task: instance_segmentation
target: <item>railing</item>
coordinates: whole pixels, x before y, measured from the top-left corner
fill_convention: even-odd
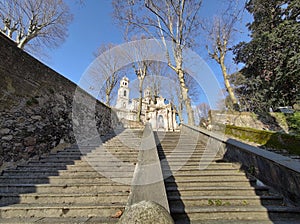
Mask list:
[[[151,201],[161,205],[169,212],[169,206],[167,198],[161,166],[158,154],[155,140],[152,129],[150,124],[146,124],[143,133],[142,139],[141,146],[138,156],[138,161],[135,168],[133,179],[131,187],[131,191],[127,205],[130,206],[139,202],[144,201]]]
[[[288,199],[295,204],[300,204],[300,163],[292,159],[266,150],[246,144],[236,140],[199,128],[183,124],[182,129],[183,132],[197,132],[201,137],[204,142],[209,142],[209,147],[216,147],[218,151],[217,154],[223,157],[223,159],[229,162],[237,162],[241,164],[242,168],[249,172],[265,184],[273,188],[283,194]]]

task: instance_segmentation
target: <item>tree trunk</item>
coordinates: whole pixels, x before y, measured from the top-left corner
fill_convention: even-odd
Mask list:
[[[140,78],[139,81],[139,92],[140,94],[139,99],[139,103],[137,115],[137,121],[140,122],[141,120],[142,104],[142,99],[143,95],[142,97],[143,83],[144,79],[142,78]]]
[[[25,44],[29,41],[28,40],[25,36],[25,38],[23,38],[19,41],[17,46],[21,49],[24,49]]]
[[[229,96],[234,108],[232,109],[237,110],[239,110],[239,107],[237,98],[235,96],[234,91],[230,84],[229,79],[227,72],[226,66],[224,62],[224,58],[221,58],[220,63],[221,68],[224,80],[224,83],[229,95]]]
[[[106,94],[106,105],[109,105],[110,107],[110,94]]]
[[[177,110],[180,122],[181,123],[183,123],[183,118],[182,114],[183,108],[182,103],[179,103],[178,108],[178,112]]]
[[[182,93],[182,99],[186,108],[188,117],[188,124],[190,125],[194,125],[195,122],[194,121],[193,110],[191,105],[191,101],[188,95],[188,89],[185,83],[184,77],[184,73],[183,73],[182,69],[178,69],[178,70],[177,74],[179,79],[180,85],[181,95]]]

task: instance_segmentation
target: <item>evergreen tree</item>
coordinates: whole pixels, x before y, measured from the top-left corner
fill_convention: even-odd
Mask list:
[[[239,63],[244,63],[245,67],[241,70],[241,74],[246,78],[239,84],[236,90],[239,97],[243,99],[245,105],[249,105],[249,109],[253,111],[267,111],[270,107],[274,108],[280,106],[293,105],[296,101],[300,86],[300,0],[251,0],[247,3],[246,8],[253,16],[253,22],[248,25],[251,35],[252,40],[248,43],[243,42],[235,46],[234,52],[236,56],[235,60]]]

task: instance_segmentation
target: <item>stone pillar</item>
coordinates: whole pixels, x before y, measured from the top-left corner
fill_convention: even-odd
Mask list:
[[[166,131],[169,131],[169,119],[170,121],[169,116],[169,112],[167,108],[166,109],[166,117],[167,121],[166,122],[167,124]]]
[[[173,130],[174,132],[177,127],[176,122],[176,113],[173,109]]]

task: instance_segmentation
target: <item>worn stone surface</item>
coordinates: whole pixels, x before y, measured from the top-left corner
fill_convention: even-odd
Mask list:
[[[172,218],[166,209],[160,205],[154,202],[150,201],[142,201],[138,203],[133,205],[126,209],[124,213],[120,219],[118,223],[135,224],[154,224],[152,223],[159,224],[173,224],[174,222]]]
[[[112,130],[113,126],[117,119],[112,110],[93,98],[85,92],[81,90],[83,104],[78,105],[78,112],[75,117],[76,121],[73,123],[74,92],[78,89],[76,85],[64,77],[40,62],[22,50],[16,47],[15,43],[8,39],[4,35],[0,34],[0,124],[0,165],[4,162],[14,162],[50,152],[52,148],[63,142],[68,143],[75,143],[74,127],[80,127],[80,132],[87,133],[93,128],[100,134],[104,134]],[[96,122],[82,124],[82,117],[88,117]],[[88,106],[85,102],[93,102],[93,107]],[[85,133],[85,137],[89,136]]]

